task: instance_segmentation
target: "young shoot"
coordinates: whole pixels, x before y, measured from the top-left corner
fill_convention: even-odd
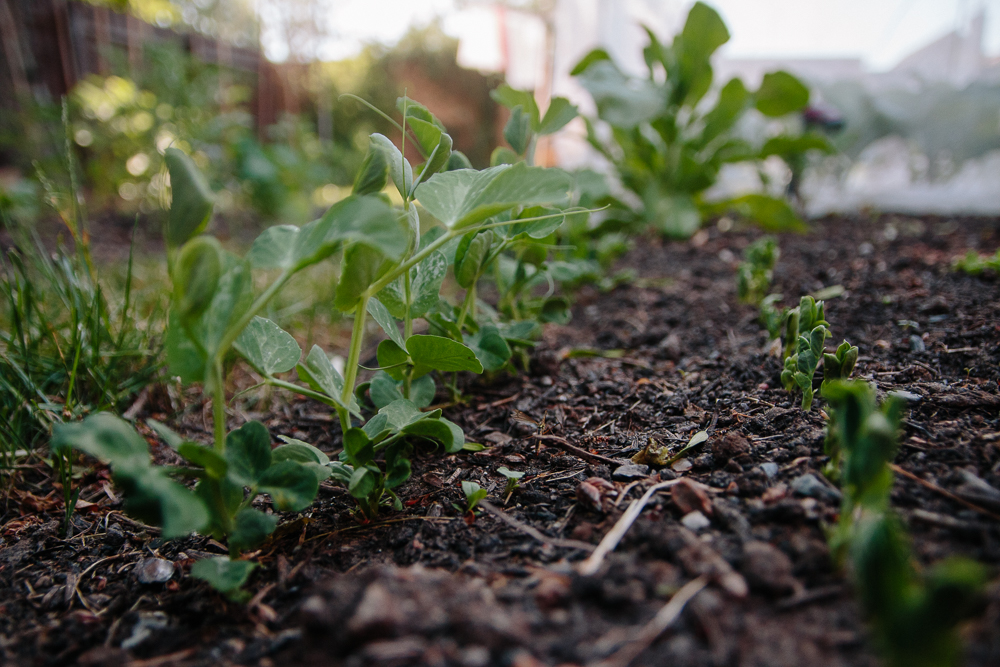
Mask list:
[[[507,479],[503,495],[508,497],[520,487],[519,480],[524,477],[525,473],[513,471],[501,465],[496,471]]]

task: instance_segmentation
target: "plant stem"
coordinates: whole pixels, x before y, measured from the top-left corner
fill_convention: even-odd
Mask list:
[[[474,320],[475,316],[475,310],[476,288],[477,282],[474,281],[467,290],[461,308],[457,323],[458,330],[461,331],[467,316],[471,312]]]
[[[222,455],[225,450],[226,429],[225,406],[225,395],[224,378],[221,359],[216,359],[213,363],[211,380],[212,384],[213,400],[214,441],[216,452]]]
[[[359,301],[355,311],[355,316],[348,359],[345,365],[345,371],[344,386],[342,394],[342,402],[348,406],[353,395],[359,367],[361,349],[363,341],[369,295],[365,293]]]
[[[220,362],[238,336],[254,318],[290,279],[294,273],[291,269],[285,269],[279,276],[252,304],[243,314],[237,322],[227,330],[216,351],[216,358]]]
[[[350,428],[349,415],[347,408],[340,404],[339,397],[330,397],[324,394],[275,378],[269,378],[265,379],[265,384],[288,390],[299,394],[325,404],[335,409],[338,415],[343,430],[345,431]]]
[[[411,306],[412,302],[411,295],[411,277],[409,270],[404,273],[404,290],[406,309],[405,308],[404,331],[404,341],[412,335],[413,327],[413,319],[411,313]]]

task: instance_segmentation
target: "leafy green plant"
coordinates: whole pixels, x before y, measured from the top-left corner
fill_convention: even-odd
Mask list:
[[[497,470],[498,473],[505,477],[507,481],[503,494],[504,496],[508,496],[521,487],[520,486],[518,481],[524,477],[525,473],[510,470],[504,466],[500,466]]]
[[[859,353],[858,348],[844,340],[838,347],[834,354],[824,353],[823,358],[823,372],[824,378],[823,382],[824,386],[828,383],[837,380],[847,380],[850,376],[857,361]]]
[[[977,598],[986,577],[982,566],[959,557],[942,561],[923,573],[915,568],[904,528],[891,511],[889,499],[894,477],[889,465],[897,452],[897,437],[906,400],[892,395],[879,407],[873,391],[866,383],[833,381],[824,393],[833,408],[828,427],[826,446],[831,459],[826,473],[839,481],[844,492],[839,525],[830,535],[832,552],[839,561],[847,559],[864,608],[874,628],[878,644],[890,665],[938,666],[959,664],[960,646],[954,626],[975,611]]]
[[[743,303],[755,305],[761,305],[770,288],[773,275],[773,269],[780,255],[780,250],[775,239],[771,237],[763,237],[748,246],[743,252],[744,260],[737,268],[737,293],[739,300]]]
[[[824,318],[824,301],[815,301],[811,296],[803,296],[798,307],[787,312],[785,320],[785,351],[784,368],[781,374],[781,380],[784,387],[791,392],[797,389],[803,394],[801,409],[808,411],[811,407],[814,393],[812,387],[813,377],[824,354],[825,340],[830,334],[828,322]]]
[[[973,276],[980,275],[985,271],[992,271],[1000,274],[1000,250],[993,256],[988,256],[981,255],[973,250],[969,250],[965,256],[956,260],[953,264],[953,269]]]
[[[703,193],[716,182],[720,169],[727,163],[757,161],[776,154],[779,141],[785,144],[807,140],[781,134],[757,147],[734,135],[733,128],[751,107],[769,118],[779,118],[802,109],[809,100],[809,90],[797,79],[783,70],[766,74],[758,90],[750,92],[737,77],[720,88],[714,106],[702,103],[713,85],[712,54],[729,39],[728,30],[716,11],[699,1],[691,8],[681,33],[669,44],[664,44],[648,29],[649,43],[643,51],[649,76],[637,79],[624,74],[602,48],[588,53],[571,72],[595,99],[599,118],[609,129],[606,133],[588,118],[588,142],[615,166],[622,185],[636,196],[635,206],[610,198],[613,207],[604,225],[610,228],[651,227],[672,238],[690,238],[705,216],[733,210],[772,231],[802,229],[803,223],[785,200],[762,194],[750,194],[725,201],[709,203]]]
[[[461,487],[466,499],[466,504],[464,508],[464,513],[472,513],[478,505],[480,501],[486,498],[488,494],[487,490],[482,489],[478,483],[467,481],[461,481]],[[461,510],[463,508],[457,508]]]

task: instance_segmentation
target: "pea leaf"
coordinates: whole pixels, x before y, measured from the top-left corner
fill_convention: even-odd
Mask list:
[[[368,150],[354,181],[352,193],[358,195],[375,194],[381,192],[387,184],[389,173],[389,166],[384,152],[372,146],[371,141]]]
[[[384,415],[387,425],[396,430],[402,430],[407,426],[423,419],[436,419],[440,417],[441,411],[437,410],[430,412],[421,412],[412,401],[404,399],[399,399],[391,403],[380,409],[379,414]]]
[[[53,452],[60,453],[74,448],[98,459],[114,468],[117,473],[128,474],[150,466],[150,457],[147,442],[126,421],[108,413],[99,413],[87,417],[82,422],[57,424],[53,428],[53,434],[49,445]]]
[[[344,383],[343,378],[334,366],[324,351],[315,344],[304,361],[296,366],[296,370],[300,379],[305,382],[315,391],[322,393],[342,406],[341,395],[343,391]],[[352,414],[359,415],[359,408],[356,402],[352,397],[350,405],[346,406]]]
[[[437,305],[442,283],[447,272],[448,261],[442,253],[435,251],[411,270],[410,313],[413,318],[422,317]],[[390,314],[397,319],[404,319],[407,307],[403,278],[400,277],[381,290],[377,296]],[[375,316],[369,307],[369,312]]]
[[[536,131],[540,135],[547,135],[552,134],[561,129],[578,115],[578,110],[576,106],[571,104],[569,100],[563,97],[555,97],[551,99],[549,106]]]
[[[214,204],[214,195],[205,179],[189,156],[175,148],[168,148],[165,152],[164,159],[170,175],[172,201],[165,232],[167,243],[174,247],[179,246],[203,230],[207,226]]]
[[[476,373],[482,373],[483,367],[472,350],[461,343],[444,337],[425,335],[413,335],[406,342],[406,348],[414,364],[414,377],[418,377],[434,370],[446,372],[463,371],[470,371]]]
[[[520,106],[527,115],[531,123],[531,127],[537,130],[540,122],[539,117],[540,113],[533,95],[530,91],[526,91],[516,90],[507,84],[503,84],[489,93],[495,101],[512,110],[516,107]]]
[[[340,280],[337,286],[333,306],[342,311],[350,311],[356,307],[363,293],[388,270],[392,263],[378,249],[365,245],[356,244],[348,247],[344,254]]]
[[[299,361],[302,351],[295,339],[271,320],[257,316],[251,321],[234,342],[234,348],[256,370],[264,376],[270,376],[292,370]]]
[[[126,513],[144,522],[161,527],[161,534],[164,539],[172,539],[186,536],[194,532],[201,531],[209,522],[209,514],[205,505],[197,495],[184,486],[170,479],[161,468],[146,467],[124,473],[115,472],[115,483],[124,491]]]
[[[284,460],[269,467],[260,477],[258,487],[258,492],[270,495],[275,509],[282,511],[290,511],[297,512],[303,510],[311,504],[317,493],[319,483],[314,472],[299,463],[292,460]]]
[[[419,408],[424,408],[432,404],[436,394],[436,385],[433,379],[429,374],[411,381],[410,400]]]
[[[380,326],[387,336],[401,348],[405,346],[405,342],[393,316],[382,302],[377,298],[372,297],[367,304],[367,311]],[[381,295],[387,290],[383,290],[379,294]]]
[[[277,517],[269,515],[252,508],[244,508],[237,513],[234,518],[234,528],[228,539],[228,546],[237,552],[252,549],[262,544],[274,530],[277,524]]]
[[[250,421],[227,435],[226,442],[225,458],[228,463],[228,476],[234,481],[244,486],[252,487],[257,485],[262,475],[271,465],[271,454],[270,437],[265,426],[258,421]]]
[[[468,234],[463,237],[456,251],[455,266],[455,273],[456,281],[462,288],[469,288],[476,280],[483,267],[483,263],[489,253],[494,237],[492,230],[486,230],[481,232]]]
[[[386,373],[381,372],[373,376],[369,390],[371,399],[377,408],[382,408],[396,400],[400,400],[404,398],[396,381]]]
[[[402,432],[410,436],[425,438],[441,444],[447,453],[454,453],[461,450],[464,444],[464,434],[458,426],[444,419],[424,419],[410,424],[403,428]]]
[[[476,224],[506,210],[523,205],[558,203],[566,200],[573,180],[561,170],[530,167],[522,162],[515,165],[494,167],[482,171],[460,170],[436,174],[417,188],[417,196],[422,206],[449,228],[462,228]]]
[[[302,226],[280,225],[266,229],[255,241],[247,257],[255,268],[298,271],[331,256],[346,242],[362,244],[379,251],[387,257],[397,259],[406,251],[409,240],[409,234],[395,210],[379,197],[352,195],[333,205],[320,219]]]
[[[663,90],[655,84],[646,80],[633,80],[622,73],[614,63],[609,60],[600,59],[591,62],[579,77],[580,84],[593,96],[600,118],[614,127],[629,130],[656,117],[662,110],[666,102],[666,96]]]
[[[229,467],[227,461],[214,450],[193,442],[182,442],[177,450],[179,455],[189,462],[204,469],[208,476],[215,479],[225,478]]]
[[[530,115],[522,106],[518,105],[513,108],[503,132],[505,139],[517,155],[525,155],[533,136],[532,127],[532,119]]]
[[[706,144],[727,131],[743,113],[750,99],[750,95],[743,83],[739,78],[734,77],[724,85],[720,92],[715,106],[704,117],[704,126],[701,137],[701,143]]]
[[[485,370],[494,371],[504,367],[512,354],[511,349],[495,325],[483,325],[475,334],[466,338],[466,343],[473,351]]]
[[[197,561],[191,566],[191,576],[204,581],[221,593],[230,594],[239,590],[245,583],[257,565],[251,561],[231,560],[227,557],[216,557]]]
[[[174,289],[174,301],[177,312],[184,322],[189,322],[199,317],[209,306],[216,292],[222,270],[222,247],[215,238],[201,236],[188,241],[181,249],[173,267],[172,278]]]
[[[401,197],[406,199],[411,191],[413,183],[413,173],[409,162],[402,155],[401,151],[385,136],[374,132],[370,137],[371,149],[381,151],[389,167],[389,173]]]
[[[333,474],[328,466],[329,458],[325,453],[313,446],[298,440],[284,436],[278,437],[287,443],[272,450],[272,465],[286,460],[295,461],[317,475],[317,482],[322,482]]]
[[[374,458],[375,453],[373,444],[370,439],[368,433],[364,430],[356,428],[351,428],[346,433],[343,441],[348,460],[357,467],[363,466]]]

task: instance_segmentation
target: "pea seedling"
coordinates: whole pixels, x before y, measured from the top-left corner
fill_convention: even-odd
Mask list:
[[[773,270],[781,251],[773,237],[763,237],[748,246],[743,252],[744,260],[737,269],[737,293],[739,300],[743,303],[754,305],[761,305],[770,288],[773,275]]]
[[[461,487],[466,499],[466,505],[464,509],[464,513],[472,513],[478,505],[480,501],[486,498],[488,494],[486,490],[481,488],[479,484],[475,482],[465,481],[461,481]],[[456,509],[463,510],[456,505]]]
[[[519,480],[523,478],[525,474],[524,472],[518,472],[510,470],[503,466],[497,469],[497,472],[506,478],[506,485],[502,495],[509,497],[512,493],[520,487]]]

